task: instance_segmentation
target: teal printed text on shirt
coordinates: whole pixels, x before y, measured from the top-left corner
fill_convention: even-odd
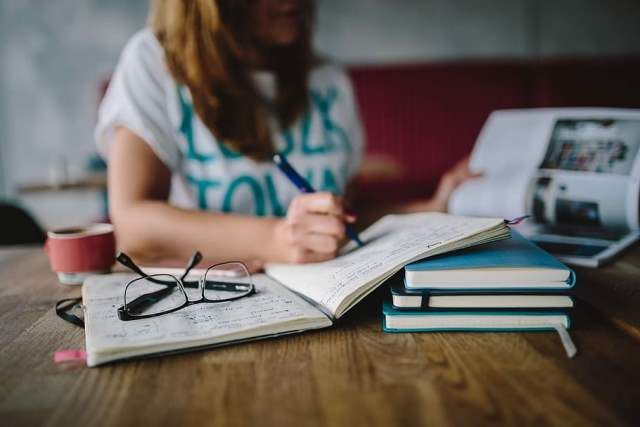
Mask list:
[[[187,181],[194,189],[198,206],[201,210],[217,209],[223,212],[232,212],[239,211],[260,216],[270,215],[277,216],[285,216],[291,194],[284,201],[280,196],[272,171],[259,176],[252,175],[250,170],[235,176],[221,176],[216,179],[207,178],[206,170],[224,170],[228,168],[225,161],[247,160],[244,156],[216,140],[214,136],[207,132],[213,138],[209,143],[212,149],[210,153],[202,153],[202,147],[197,144],[194,128],[197,122],[192,105],[182,91],[178,90],[182,116],[179,129],[185,140],[185,161],[195,166],[187,176]],[[351,149],[349,140],[343,128],[332,116],[339,93],[334,86],[330,86],[324,91],[312,90],[310,109],[295,125],[275,136],[284,143],[279,152],[288,156],[297,154],[307,158],[331,154],[341,152],[350,154]],[[308,179],[317,190],[340,194],[347,177],[349,155],[345,158],[338,155],[336,164],[328,158],[321,160],[319,165],[315,159],[304,171]],[[311,138],[311,129],[313,125],[315,138]]]
[[[259,183],[258,183],[254,177],[247,175],[242,175],[234,179],[227,188],[223,199],[222,208],[222,212],[233,212],[233,197],[236,192],[243,187],[247,188],[252,192],[255,204],[255,215],[260,216],[265,216],[266,212],[265,207],[265,202],[263,190]]]
[[[186,177],[187,181],[196,188],[197,199],[198,203],[198,207],[202,210],[206,210],[209,208],[207,200],[207,194],[210,189],[214,189],[220,186],[222,184],[218,181],[214,181],[200,178],[193,177],[192,175],[187,174]]]
[[[183,88],[179,87],[177,91],[180,104],[182,117],[179,129],[186,141],[187,147],[187,158],[202,162],[206,162],[214,159],[214,154],[204,154],[197,151],[193,129],[194,125],[193,120],[194,115],[191,103],[187,102],[183,93]]]
[[[271,173],[266,173],[262,179],[247,175],[242,175],[234,178],[226,186],[218,181],[194,178],[191,174],[186,175],[188,182],[195,187],[198,206],[201,210],[208,210],[210,206],[208,201],[212,193],[222,195],[221,211],[229,213],[234,211],[234,202],[240,192],[247,192],[252,195],[253,205],[253,214],[259,216],[271,215],[281,217],[286,215],[286,210],[279,198],[274,179]],[[312,169],[307,170],[306,176],[313,185],[320,191],[330,192],[337,195],[341,195],[341,190],[335,177],[335,173],[328,167],[324,167],[319,175],[315,175]],[[314,176],[319,176],[319,182],[315,182]]]
[[[339,95],[339,93],[335,87],[330,86],[324,94],[317,90],[312,90],[311,93],[312,104],[317,108],[321,119],[324,137],[324,143],[322,147],[317,149],[307,147],[308,153],[319,152],[328,152],[336,149],[339,147],[348,152],[351,151],[351,146],[345,131],[331,116],[331,111]],[[305,147],[303,144],[303,152],[305,152]]]

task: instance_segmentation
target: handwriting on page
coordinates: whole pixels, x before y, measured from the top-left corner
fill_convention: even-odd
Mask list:
[[[122,303],[123,276],[119,275],[115,282],[95,284],[85,295],[85,304],[91,308],[86,312],[91,329],[91,346],[101,348],[120,348],[129,346],[161,344],[171,342],[202,339],[222,336],[276,323],[308,317],[317,317],[321,314],[308,304],[262,275],[256,276],[256,295],[232,302],[209,304],[197,304],[172,313],[152,318],[132,321],[120,321],[117,317],[116,310]]]
[[[330,272],[330,277],[335,284],[326,288],[327,291],[322,301],[323,304],[332,305],[347,292],[351,285],[366,282],[382,274],[391,267],[399,265],[424,251],[437,246],[456,237],[460,236],[460,232],[448,225],[426,229],[418,229],[403,231],[396,234],[388,233],[370,247],[353,253],[353,256],[347,255],[343,266],[338,266]]]
[[[485,223],[489,225],[490,221],[437,214],[420,214],[407,216],[388,216],[363,232],[361,236],[366,243],[364,247],[357,249],[347,247],[344,253],[336,259],[316,264],[297,266],[277,264],[267,266],[267,273],[288,287],[318,302],[335,314],[338,307],[345,299],[350,297],[359,289],[389,276],[408,262],[447,243],[465,236],[471,231],[476,230]]]

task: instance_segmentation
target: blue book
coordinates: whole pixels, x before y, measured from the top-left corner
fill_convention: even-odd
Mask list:
[[[569,315],[561,310],[546,311],[522,310],[500,311],[479,311],[469,310],[463,311],[457,310],[447,311],[443,310],[433,311],[411,311],[394,309],[390,301],[384,301],[383,306],[383,332],[420,332],[471,331],[485,332],[508,331],[550,331],[569,328],[571,324]]]
[[[395,281],[390,285],[392,307],[398,310],[502,310],[525,309],[533,310],[548,309],[569,309],[574,307],[575,303],[572,296],[564,294],[557,290],[545,292],[535,291],[521,291],[510,289],[506,289],[499,292],[494,290],[435,290],[427,289],[407,290],[401,281]]]
[[[417,289],[462,290],[508,290],[512,291],[565,290],[573,287],[575,283],[575,273],[568,267],[512,229],[512,238],[428,258],[409,264],[405,268],[405,286],[408,291]]]

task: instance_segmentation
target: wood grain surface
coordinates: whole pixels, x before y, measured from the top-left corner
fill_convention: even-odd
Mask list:
[[[121,363],[90,369],[78,364],[54,365],[53,352],[59,349],[84,348],[84,331],[57,318],[52,307],[58,299],[79,295],[80,289],[59,285],[40,247],[0,249],[0,425],[119,425],[269,425],[352,426],[437,425],[523,425],[590,426],[640,425],[640,247],[635,247],[614,264],[598,270],[579,269],[573,335],[580,352],[576,359],[567,359],[556,333],[455,333],[387,334],[380,332],[380,299],[384,289],[365,299],[334,328],[281,338],[168,357]]]

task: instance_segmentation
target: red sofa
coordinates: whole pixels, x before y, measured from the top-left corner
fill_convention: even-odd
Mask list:
[[[484,61],[399,65],[357,66],[349,69],[354,85],[367,138],[367,155],[360,184],[361,202],[376,200],[397,200],[430,195],[435,187],[439,176],[458,160],[469,153],[480,130],[489,113],[495,109],[516,108],[584,106],[640,108],[640,57],[626,58],[531,61]]]

